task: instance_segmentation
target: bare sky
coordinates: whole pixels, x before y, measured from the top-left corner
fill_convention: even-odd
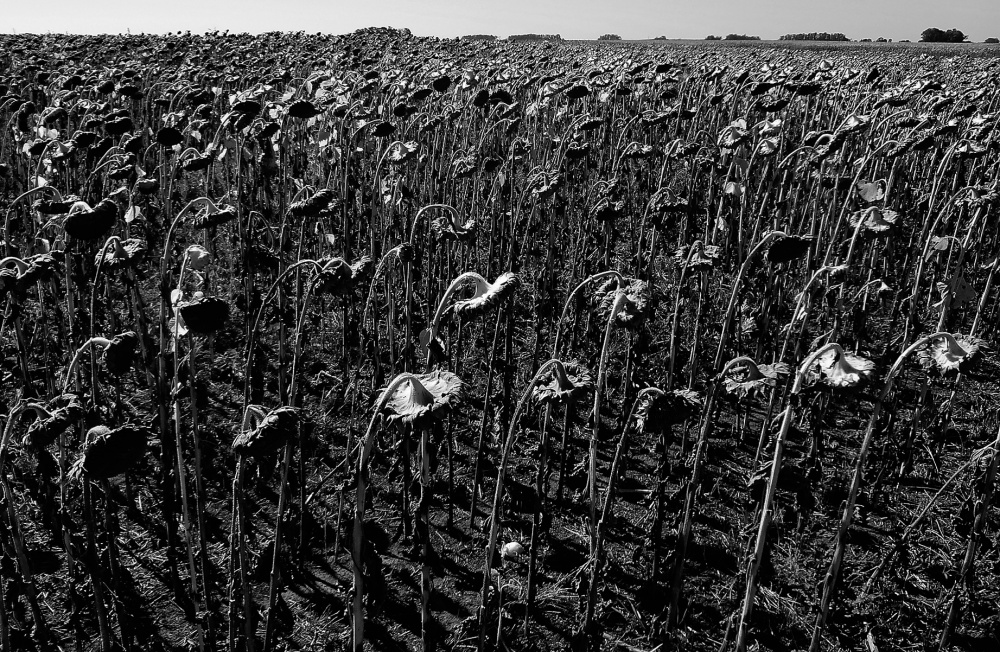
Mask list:
[[[56,32],[95,33],[191,31],[198,33],[217,29],[237,32],[296,31],[344,33],[366,26],[408,27],[417,35],[449,37],[480,33],[502,36],[519,33],[557,33],[568,39],[592,39],[609,32],[633,39],[658,37],[700,39],[709,34],[747,33],[771,40],[785,33],[821,31],[842,32],[852,39],[883,38],[918,40],[925,27],[960,28],[973,42],[1000,36],[1000,0],[516,0],[350,0],[110,0],[5,0],[0,8],[0,32]]]

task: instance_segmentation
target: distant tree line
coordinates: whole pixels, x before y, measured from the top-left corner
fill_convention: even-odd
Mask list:
[[[557,34],[552,35],[546,34],[519,34],[517,35],[511,35],[506,39],[509,41],[563,41],[561,35]]]
[[[845,42],[851,40],[842,33],[813,32],[811,33],[803,33],[787,34],[780,37],[781,41],[841,41]]]
[[[727,34],[724,40],[754,41],[758,41],[762,39],[758,36],[755,36],[743,34]]]
[[[608,33],[610,34],[605,34],[598,37],[598,41],[616,41],[623,40],[621,36],[616,34],[612,34]]]
[[[498,37],[494,35],[484,34],[475,34],[473,35],[466,35],[462,37],[462,40],[477,41],[496,41]]]
[[[960,43],[965,42],[968,37],[960,30],[956,29],[942,30],[938,28],[928,28],[921,33],[921,42],[942,43]]]
[[[717,41],[722,40],[722,37],[717,36],[713,35],[709,35],[703,40],[710,41]]]
[[[991,44],[996,44],[1000,43],[1000,39],[999,39],[995,37],[990,37],[986,39],[985,39],[984,43]]]

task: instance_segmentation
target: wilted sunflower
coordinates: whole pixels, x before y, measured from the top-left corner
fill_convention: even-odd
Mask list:
[[[26,264],[23,268],[18,263],[18,273],[15,280],[15,287],[18,292],[24,292],[38,281],[43,281],[52,277],[58,264],[63,258],[63,252],[59,251],[50,254],[38,254],[21,261]]]
[[[593,379],[588,369],[575,362],[567,362],[553,365],[553,369],[542,376],[532,390],[532,395],[535,401],[541,403],[567,403],[582,396],[593,387]]]
[[[253,117],[259,114],[262,109],[262,105],[258,101],[251,99],[244,99],[234,103],[231,108],[232,111],[241,115],[247,115]]]
[[[67,197],[62,200],[51,200],[39,199],[33,202],[32,208],[41,215],[64,215],[68,213],[72,207],[80,199]]]
[[[957,308],[975,300],[978,296],[973,286],[967,281],[963,275],[957,275],[946,279],[946,281],[936,283],[936,287],[942,299],[934,306],[941,306],[947,301],[952,308]]]
[[[156,143],[164,147],[170,148],[183,143],[185,139],[184,135],[178,128],[171,126],[167,126],[159,129],[156,133],[155,138]]]
[[[318,191],[306,199],[295,202],[289,207],[288,211],[291,216],[299,218],[310,218],[319,216],[321,212],[328,209],[335,200],[334,193],[330,190],[325,188]]]
[[[143,178],[136,181],[134,188],[139,194],[146,195],[150,195],[158,192],[160,187],[159,180],[156,178]]]
[[[992,206],[1000,202],[1000,192],[996,186],[997,182],[990,186],[976,186],[966,188],[959,192],[955,199],[955,205],[964,204],[971,208],[976,208]]]
[[[542,171],[531,180],[532,194],[536,195],[540,200],[551,197],[562,184],[563,179],[561,174],[557,172]]]
[[[729,149],[733,149],[740,145],[748,138],[749,134],[746,121],[742,119],[739,119],[722,129],[718,137],[717,146]]]
[[[607,221],[615,219],[623,214],[625,210],[625,201],[622,199],[614,199],[607,196],[599,198],[590,209],[589,214],[598,221]]]
[[[287,113],[289,117],[304,119],[308,119],[320,114],[322,111],[311,101],[299,99],[288,106]]]
[[[299,421],[299,409],[288,406],[283,406],[270,411],[265,415],[253,429],[242,432],[234,439],[232,446],[233,451],[238,454],[253,458],[257,458],[277,450],[286,444],[297,432]]]
[[[431,228],[437,240],[450,240],[462,242],[469,242],[474,238],[475,234],[476,221],[473,217],[463,224],[458,223],[457,215],[454,215],[449,212],[447,215],[440,215],[431,222]]]
[[[668,144],[665,149],[665,153],[668,160],[677,160],[686,158],[698,152],[701,146],[698,142],[687,142],[680,139],[676,139]]]
[[[805,255],[808,251],[815,238],[812,236],[794,236],[781,234],[771,240],[766,251],[766,256],[767,260],[773,263],[786,263],[801,257]]]
[[[881,201],[885,198],[886,188],[886,181],[882,179],[870,182],[858,182],[855,187],[855,191],[859,199],[860,199],[868,204],[872,204]]]
[[[364,280],[371,268],[371,257],[364,256],[352,265],[340,258],[334,258],[324,262],[316,281],[315,291],[320,294],[339,296],[347,295],[351,292]]]
[[[374,136],[380,138],[385,138],[394,134],[397,129],[395,125],[387,121],[381,120],[376,120],[370,123],[369,133]]]
[[[203,247],[199,245],[190,245],[185,251],[185,256],[187,260],[187,264],[188,268],[197,271],[203,270],[211,263],[211,254]]]
[[[237,215],[235,207],[231,206],[227,206],[219,207],[213,204],[209,203],[192,218],[191,223],[193,228],[198,229],[205,229],[218,226],[236,219]]]
[[[777,153],[779,145],[779,140],[775,136],[770,138],[764,138],[759,141],[756,146],[755,151],[758,156],[762,158],[766,158],[772,156]]]
[[[62,407],[48,412],[48,416],[38,419],[29,426],[23,441],[24,445],[38,449],[44,448],[50,444],[62,433],[74,425],[78,420],[84,416],[84,409],[75,396],[71,396],[68,403]]]
[[[838,346],[833,346],[817,358],[814,369],[810,369],[810,378],[835,388],[852,388],[857,387],[870,378],[875,366],[874,362],[865,358],[844,351]]]
[[[471,177],[475,173],[478,163],[477,156],[473,153],[466,156],[456,157],[452,162],[452,176],[456,179],[463,179]]]
[[[229,303],[222,299],[215,297],[201,297],[188,302],[178,304],[177,310],[182,321],[188,330],[197,334],[208,335],[221,328],[228,319],[230,310]]]
[[[591,94],[591,90],[589,86],[583,83],[577,83],[567,89],[565,93],[566,97],[571,100],[581,99]]]
[[[417,141],[397,141],[390,146],[387,158],[391,163],[400,164],[411,158],[416,153],[418,146]]]
[[[440,369],[428,373],[412,375],[399,385],[385,403],[384,412],[390,420],[411,423],[421,427],[430,421],[435,415],[447,410],[462,397],[463,382],[454,374]],[[380,395],[377,403],[381,404],[384,397]]]
[[[195,172],[207,169],[212,163],[214,159],[214,155],[211,151],[207,151],[203,154],[190,147],[185,153],[178,157],[181,162],[180,166],[182,170],[190,172]],[[191,154],[186,153],[191,152]]]
[[[649,203],[649,208],[650,212],[663,218],[670,214],[682,214],[688,209],[688,200],[678,196],[671,190],[667,188],[663,188],[654,194]]]
[[[123,474],[140,461],[145,454],[148,435],[148,429],[131,424],[112,429],[102,425],[89,429],[80,466],[85,475],[92,478],[105,479]]]
[[[899,219],[899,214],[894,211],[890,210],[881,209],[876,206],[872,206],[852,214],[850,221],[851,225],[857,228],[860,225],[863,230],[874,235],[883,235],[887,234],[896,226]]]
[[[641,431],[651,427],[662,428],[679,424],[696,415],[700,411],[702,404],[701,397],[694,391],[686,389],[678,389],[667,392],[647,392],[642,397],[642,401],[636,412],[636,418],[637,428]]]
[[[706,271],[713,268],[719,259],[721,251],[719,246],[713,245],[705,245],[699,240],[689,246],[687,245],[679,247],[675,253],[675,259],[680,265],[685,266],[688,271]]]
[[[131,369],[135,359],[135,354],[139,341],[137,334],[133,331],[127,331],[112,338],[104,351],[105,364],[109,372],[116,376],[121,376]]]
[[[591,144],[586,141],[580,141],[574,140],[566,143],[565,154],[566,158],[572,160],[583,159],[591,150]]]
[[[505,272],[499,276],[492,285],[480,277],[476,278],[476,288],[474,294],[471,298],[456,302],[452,307],[455,314],[462,317],[470,318],[485,314],[511,296],[521,284],[518,276],[511,272]]]
[[[964,139],[957,144],[954,149],[954,153],[957,158],[964,159],[971,159],[983,157],[989,151],[990,146],[974,142],[967,139]]]
[[[767,364],[759,365],[747,357],[728,364],[724,373],[724,388],[726,392],[733,394],[742,399],[777,384],[778,379],[788,375],[791,370],[786,363]]]
[[[645,318],[648,300],[648,283],[640,279],[634,278],[625,279],[625,284],[621,287],[617,278],[612,278],[601,286],[597,291],[595,295],[599,302],[599,309],[602,314],[609,315],[615,303],[618,293],[623,293],[625,299],[615,317],[616,323],[620,326],[627,328],[639,326]]]
[[[642,144],[632,140],[623,150],[621,156],[630,159],[638,159],[645,158],[653,154],[655,150],[652,145]]]
[[[919,362],[926,371],[936,370],[942,375],[953,375],[959,372],[965,372],[976,365],[980,356],[981,348],[985,348],[984,340],[968,336],[946,334],[934,339],[916,352]]]
[[[126,268],[132,266],[140,260],[145,253],[147,248],[142,240],[135,238],[131,238],[123,241],[113,237],[113,247],[104,247],[95,258],[95,264],[102,264],[107,270],[112,271]]]
[[[118,206],[112,201],[108,199],[103,199],[93,208],[81,201],[73,204],[63,224],[64,231],[69,235],[80,240],[93,240],[101,238],[113,228],[118,216]]]

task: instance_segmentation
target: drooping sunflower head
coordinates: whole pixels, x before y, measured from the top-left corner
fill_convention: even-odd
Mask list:
[[[642,324],[647,315],[649,291],[648,283],[638,278],[628,278],[621,282],[616,278],[612,278],[601,286],[596,293],[599,310],[603,315],[609,316],[617,304],[618,308],[614,315],[615,323],[623,328],[634,328]],[[623,299],[618,302],[619,296]]]
[[[976,365],[981,355],[981,349],[986,347],[983,340],[968,336],[955,335],[936,338],[916,352],[919,361],[926,371],[935,370],[942,375],[951,375],[967,371]]]
[[[456,215],[449,214],[445,215],[440,215],[431,222],[431,228],[437,241],[442,241],[471,242],[475,237],[476,220],[472,217],[463,224],[459,222]]]
[[[568,403],[585,395],[593,386],[593,379],[589,370],[585,367],[575,362],[567,362],[554,365],[552,369],[540,378],[538,384],[532,389],[532,395],[535,401],[541,403]]]
[[[127,424],[113,429],[103,426],[96,426],[88,431],[82,457],[78,468],[87,478],[106,479],[125,473],[139,462],[145,454],[149,432],[147,428],[131,424]]]
[[[95,264],[102,264],[109,272],[134,266],[146,252],[146,245],[141,239],[131,238],[121,241],[115,240],[113,247],[104,247],[95,259]]]
[[[719,261],[721,250],[719,246],[711,245],[704,245],[700,239],[690,245],[686,245],[677,249],[675,255],[675,260],[689,271],[696,272],[704,271],[712,269]]]
[[[178,304],[177,311],[184,326],[190,331],[197,334],[206,335],[213,333],[224,326],[229,317],[230,308],[229,303],[219,297],[201,297],[191,301]]]
[[[864,232],[873,236],[877,236],[888,235],[896,226],[899,220],[899,214],[894,211],[886,209],[882,209],[876,206],[872,206],[855,213],[851,216],[850,221],[851,225],[856,228],[860,227]]]
[[[649,429],[663,429],[679,424],[696,415],[701,408],[702,402],[701,397],[694,391],[686,389],[678,389],[665,392],[648,392],[643,395],[636,416],[637,428],[641,431]]]
[[[416,424],[418,427],[422,427],[448,410],[462,397],[463,382],[453,373],[442,370],[436,370],[428,373],[412,375],[397,386],[386,400],[383,411],[390,420]],[[380,404],[385,396],[380,396]]]
[[[495,282],[491,284],[476,278],[476,289],[473,297],[456,302],[452,308],[456,315],[469,318],[485,314],[512,296],[521,283],[518,276],[511,272],[505,272],[499,276]]]
[[[48,407],[48,415],[38,419],[29,426],[23,440],[23,445],[38,449],[42,449],[54,442],[56,438],[84,416],[84,409],[75,396],[69,395],[63,395],[58,401],[66,403],[57,409],[50,403]]]
[[[859,387],[869,380],[875,368],[875,362],[855,354],[844,351],[838,346],[833,346],[822,353],[808,371],[808,377],[813,383],[817,382],[836,389],[851,389]]]
[[[804,236],[786,235],[782,234],[774,237],[769,244],[767,248],[766,255],[767,260],[773,263],[786,263],[801,257],[807,253],[815,238],[812,236]]]
[[[299,423],[299,409],[288,406],[282,406],[267,413],[257,424],[254,428],[241,432],[234,440],[232,448],[235,453],[252,458],[257,458],[279,449],[294,437],[297,431]]]
[[[776,385],[779,379],[788,375],[790,370],[788,365],[784,363],[765,364],[759,365],[749,358],[740,358],[727,364],[723,374],[724,388],[726,392],[734,395],[739,398],[745,398]]]
[[[136,349],[139,343],[138,335],[133,331],[128,331],[113,337],[104,352],[105,364],[109,372],[116,376],[124,375],[134,364]]]

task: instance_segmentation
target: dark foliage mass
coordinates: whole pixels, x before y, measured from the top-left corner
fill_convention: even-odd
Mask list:
[[[921,42],[938,43],[964,43],[968,38],[961,30],[955,29],[942,30],[938,28],[928,28],[921,33]]]
[[[813,32],[811,33],[800,33],[788,34],[781,36],[779,40],[786,41],[815,41],[838,42],[846,42],[850,40],[847,36],[842,33]]]
[[[996,48],[980,46],[572,42],[548,34],[440,40],[382,27],[349,34],[0,35],[0,303],[0,648],[17,652],[310,652],[384,650],[976,651],[1000,649],[1000,547],[997,542],[998,390],[995,348],[1000,329],[1000,79]]]
[[[562,37],[558,34],[536,34],[530,33],[528,34],[523,34],[511,35],[507,37],[508,41],[520,42],[529,41],[561,41]]]

